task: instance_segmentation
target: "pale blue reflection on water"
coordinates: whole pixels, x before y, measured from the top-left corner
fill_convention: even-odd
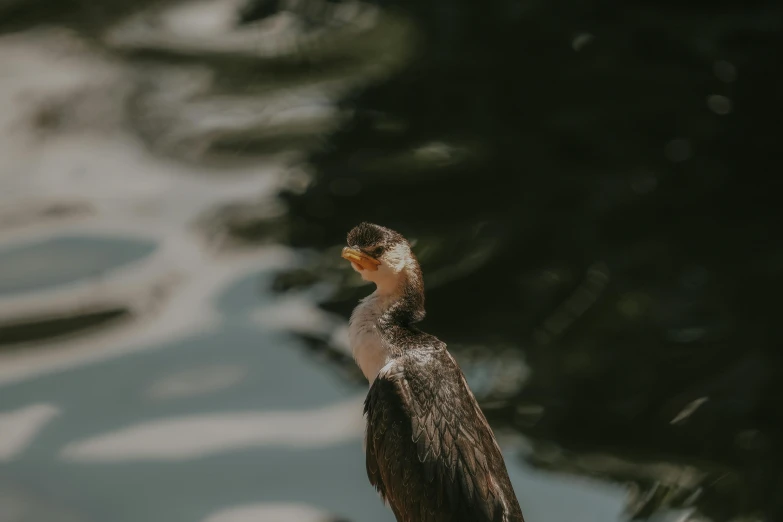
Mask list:
[[[0,246],[0,295],[19,293],[41,290],[100,276],[111,270],[149,255],[155,249],[155,243],[150,241],[123,239],[115,239],[108,237],[72,237],[56,237],[23,245]]]
[[[220,412],[309,411],[355,397],[365,389],[344,383],[310,358],[292,335],[260,330],[250,319],[248,306],[264,301],[255,297],[264,276],[259,275],[240,280],[215,301],[226,322],[212,333],[84,367],[52,374],[1,389],[0,411],[9,412],[31,404],[46,403],[57,407],[61,413],[46,425],[20,456],[0,466],[4,480],[79,511],[87,520],[144,521],[200,520],[223,507],[265,501],[302,502],[354,520],[393,520],[366,482],[359,432],[335,443],[296,449],[273,444],[235,449],[230,442],[202,456],[172,462],[153,458],[115,462],[73,462],[63,459],[62,450],[69,443],[126,428],[138,423]],[[234,367],[243,369],[240,381],[208,393],[170,398],[150,396],[148,391],[155,383],[193,368]],[[183,439],[202,436],[198,433],[180,433]],[[308,428],[316,433],[323,426],[313,425]]]

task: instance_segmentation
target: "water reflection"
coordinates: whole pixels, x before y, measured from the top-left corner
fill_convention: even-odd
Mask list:
[[[35,404],[13,411],[0,413],[0,439],[2,443],[0,447],[0,461],[6,461],[11,460],[23,452],[41,429],[54,417],[61,412],[52,404]]]
[[[270,502],[253,512],[275,517],[277,504],[288,502],[318,507],[318,511],[352,520],[391,520],[363,477],[361,398],[363,385],[345,386],[308,357],[292,336],[261,329],[253,320],[253,309],[247,304],[267,275],[256,272],[251,276],[235,278],[212,298],[225,322],[214,323],[208,335],[190,335],[139,351],[121,352],[105,346],[108,352],[99,360],[83,360],[68,370],[48,371],[47,375],[5,386],[0,397],[0,412],[21,401],[50,396],[61,414],[36,436],[3,467],[3,474],[46,490],[57,490],[57,497],[86,510],[103,520],[198,520],[214,516],[238,516],[235,505]],[[176,376],[204,374],[204,367],[220,370],[221,384],[163,401],[148,392]],[[243,368],[246,377],[236,380],[236,370],[226,373],[225,368]],[[187,318],[191,328],[199,326],[197,315]],[[144,483],[144,493],[128,495]]]
[[[154,248],[154,243],[141,241],[123,240],[108,238],[74,237],[57,237],[37,243],[12,247],[7,247],[0,250],[0,263],[4,267],[0,279],[0,295],[40,290],[69,283],[75,283],[89,277],[101,277],[111,269],[142,258],[150,254]],[[51,261],[56,259],[56,267]]]
[[[764,160],[775,144],[760,130],[776,93],[763,47],[770,25],[699,21],[671,6],[651,6],[667,29],[653,30],[628,6],[629,21],[617,25],[602,12],[552,5],[503,2],[489,8],[458,2],[444,10],[431,2],[269,1],[112,2],[100,6],[4,1],[0,5],[0,172],[0,522],[89,521],[393,520],[365,480],[359,403],[367,387],[347,353],[345,317],[366,291],[337,255],[346,231],[363,218],[378,221],[410,236],[424,268],[430,314],[425,327],[449,343],[500,438],[528,520],[688,520],[773,519],[780,514],[779,367],[773,314],[780,292],[776,192],[756,174],[774,171]]]
[[[194,415],[182,418],[167,418],[162,421],[141,423],[112,433],[98,435],[90,439],[70,443],[61,452],[62,458],[79,462],[170,461],[194,459],[259,446],[306,448],[327,447],[344,441],[359,440],[363,433],[363,421],[361,416],[362,396],[341,404],[311,411],[291,412],[246,412]],[[314,426],[322,427],[317,432],[311,431]]]
[[[245,505],[224,509],[209,516],[202,522],[254,522],[260,520],[292,520],[298,522],[338,522],[345,519],[340,519],[320,510],[304,505],[277,503],[270,503],[266,504],[259,504]]]
[[[147,391],[147,395],[158,400],[168,400],[208,394],[236,385],[246,377],[248,371],[240,366],[216,365],[194,368],[166,376],[152,384]]]

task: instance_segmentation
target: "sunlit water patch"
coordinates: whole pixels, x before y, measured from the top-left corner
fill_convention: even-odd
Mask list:
[[[201,522],[274,522],[278,521],[297,522],[337,522],[343,520],[325,511],[306,505],[269,502],[229,507],[214,513]]]
[[[58,408],[50,404],[34,404],[12,411],[0,412],[0,462],[11,460],[23,452],[40,430],[54,417],[60,413]]]
[[[150,397],[161,400],[171,400],[209,394],[238,384],[247,376],[247,369],[237,365],[208,365],[189,369],[168,375],[156,381],[148,388],[147,393]]]

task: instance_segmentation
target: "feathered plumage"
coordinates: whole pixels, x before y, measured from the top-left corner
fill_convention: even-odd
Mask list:
[[[467,384],[462,372],[443,342],[412,325],[424,317],[424,294],[420,267],[406,240],[396,232],[364,222],[350,232],[345,255],[364,279],[377,283],[376,292],[358,306],[351,318],[351,344],[356,358],[371,383],[364,410],[366,417],[366,463],[369,480],[389,505],[400,522],[525,522],[509,479],[502,455],[489,425]]]

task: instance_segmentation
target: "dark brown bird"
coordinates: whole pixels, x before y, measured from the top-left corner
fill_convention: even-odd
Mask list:
[[[423,280],[419,264],[407,240],[395,231],[373,224],[362,223],[350,231],[342,255],[365,280],[376,284],[376,290],[361,301],[352,314],[349,325],[349,341],[355,360],[371,384],[364,408],[367,425],[365,441],[367,473],[370,481],[391,508],[398,522],[525,522],[511,484],[501,452],[490,427],[456,362],[439,339],[420,330],[414,324],[425,317]]]

